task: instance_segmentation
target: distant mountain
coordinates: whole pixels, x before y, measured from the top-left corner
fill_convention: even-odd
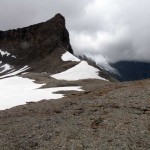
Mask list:
[[[130,61],[121,61],[117,62],[110,65],[115,68],[118,72],[119,74],[112,75],[118,80],[121,81],[129,81],[140,80],[150,78],[150,63],[146,62]]]

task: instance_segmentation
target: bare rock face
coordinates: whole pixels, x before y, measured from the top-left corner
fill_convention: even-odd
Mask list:
[[[22,65],[31,63],[35,61],[39,61],[51,53],[56,49],[60,48],[65,49],[72,53],[73,53],[73,51],[70,44],[69,38],[69,34],[65,26],[65,21],[64,17],[60,14],[56,14],[53,18],[45,22],[34,25],[33,25],[19,29],[4,31],[0,31],[0,49],[1,49],[10,53],[16,57],[17,58],[11,57],[1,56],[1,53],[0,55],[1,60],[6,63],[8,62],[14,65]]]

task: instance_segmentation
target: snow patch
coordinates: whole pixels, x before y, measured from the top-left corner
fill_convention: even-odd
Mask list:
[[[97,79],[106,80],[106,79],[99,76],[98,74],[99,70],[98,69],[93,67],[94,66],[90,66],[86,61],[81,61],[79,64],[74,67],[71,68],[63,72],[56,74],[50,76],[52,77],[59,80],[63,80],[72,81],[84,79]]]
[[[24,75],[30,72],[25,72],[20,75]]]
[[[10,53],[6,51],[2,51],[0,48],[0,52],[3,58],[4,55],[9,56],[10,54]]]
[[[1,54],[3,58],[4,55],[9,56],[10,56],[10,54],[12,58],[16,58],[16,56],[15,55],[11,55],[10,53],[6,51],[2,51],[0,48],[0,54]]]
[[[10,71],[8,74],[1,76],[0,75],[0,79],[3,78],[13,76],[23,72],[29,69],[31,67],[25,66],[24,67],[20,69],[15,71],[15,70]]]
[[[3,73],[13,68],[9,64],[4,64],[4,65],[2,65],[0,68],[2,68],[4,70],[0,71],[0,73]],[[3,68],[4,68],[4,69]]]
[[[38,84],[33,82],[34,80],[29,79],[16,76],[14,77],[13,77],[2,79],[0,81],[0,110],[4,110],[15,106],[26,104],[26,102],[36,102],[40,100],[47,99],[58,99],[64,97],[64,95],[62,94],[56,94],[53,92],[64,91],[83,91],[80,86],[63,87],[59,87],[42,89],[37,89],[44,85],[45,84]]]
[[[18,58],[14,55],[12,55],[12,58]]]
[[[69,52],[68,51],[62,55],[61,59],[64,61],[75,61],[80,62],[80,59],[79,59],[73,55]]]

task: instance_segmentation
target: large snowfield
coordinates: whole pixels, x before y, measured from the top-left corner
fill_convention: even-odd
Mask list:
[[[16,70],[11,66],[7,64],[2,64],[2,62],[0,62],[1,66],[0,67],[0,73],[7,73],[1,76],[0,77],[0,110],[4,110],[12,107],[25,104],[28,102],[36,102],[45,99],[47,100],[52,99],[58,99],[63,97],[65,95],[61,94],[57,94],[54,92],[63,91],[82,91],[81,87],[79,86],[65,87],[58,87],[52,88],[54,87],[48,88],[40,88],[45,84],[38,84],[34,82],[35,81],[27,78],[23,78],[16,75],[20,74],[29,69],[30,67],[26,65],[22,68]],[[50,76],[52,77],[59,80],[65,80],[72,81],[84,79],[95,79],[106,80],[98,75],[99,71],[100,70],[90,65],[85,61],[82,61],[67,51],[66,53],[62,55],[61,59],[64,61],[75,61],[79,63],[75,66],[61,73],[56,74]],[[7,55],[12,55],[7,52],[1,51],[0,52],[2,56]]]
[[[98,69],[93,67],[94,66],[87,65],[89,64],[85,61],[80,62],[78,65],[77,64],[74,68],[73,66],[72,68],[65,71],[51,76],[52,77],[59,80],[63,80],[72,81],[86,79],[96,79],[107,80],[103,78],[98,75],[98,71],[99,71]]]
[[[66,53],[62,55],[61,59],[64,61],[75,61],[79,62],[79,64],[63,72],[56,74],[50,76],[58,80],[63,80],[72,81],[86,79],[95,79],[106,80],[106,79],[101,77],[97,74],[99,74],[99,69],[96,68],[90,65],[85,61],[82,61],[80,60],[76,57],[70,53],[68,52],[66,52]]]
[[[36,102],[45,99],[58,99],[63,97],[65,95],[61,94],[56,94],[53,92],[64,91],[72,91],[70,90],[77,91],[82,91],[81,87],[80,86],[64,87],[48,88],[42,89],[38,89],[44,85],[42,84],[40,84],[34,83],[34,81],[30,79],[24,78],[17,76],[13,76],[15,77],[4,78],[6,79],[0,79],[0,110],[4,110],[12,107],[24,104],[26,104],[26,102]]]

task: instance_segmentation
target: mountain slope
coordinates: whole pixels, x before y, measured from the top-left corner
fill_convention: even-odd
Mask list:
[[[105,79],[112,79],[111,75],[105,70],[108,66],[107,61],[99,68],[94,62],[89,59],[79,59],[72,55],[73,52],[70,45],[68,32],[66,31],[64,18],[58,13],[54,18],[46,22],[21,29],[2,32],[0,32],[0,79],[0,94],[0,149],[13,150],[34,150],[63,150],[67,149],[82,150],[94,150],[99,149],[106,150],[110,149],[117,150],[123,149],[128,150],[134,149],[139,150],[148,150],[150,146],[150,89],[149,91],[150,81],[146,80],[134,82],[110,82]]]
[[[18,65],[31,62],[34,60],[39,60],[44,57],[46,56],[56,49],[61,47],[66,49],[72,53],[73,53],[72,49],[69,42],[69,34],[65,26],[65,21],[64,17],[60,14],[57,14],[51,19],[45,22],[34,25],[27,27],[19,29],[13,30],[4,31],[0,31],[0,49],[4,50],[12,54],[12,55],[16,56],[16,60],[14,62],[13,59],[9,58],[9,63],[10,61],[13,63],[17,65]],[[4,57],[3,57],[4,61],[8,61],[4,59],[6,58]]]
[[[45,22],[30,26],[19,29],[6,31],[0,31],[0,62],[1,60],[0,69],[0,76],[5,77],[10,75],[14,75],[18,72],[19,73],[26,71],[31,72],[46,72],[49,74],[55,74],[60,73],[69,69],[75,66],[81,62],[73,61],[63,61],[61,58],[63,54],[67,51],[73,54],[73,51],[71,47],[69,38],[69,34],[65,26],[65,21],[64,17],[60,14],[56,14],[53,18]],[[100,70],[101,74],[103,74],[103,78],[107,78],[108,77],[107,72],[106,74],[104,70]],[[89,62],[88,64],[92,65],[89,60],[85,60]],[[98,67],[95,64],[94,67]],[[86,66],[81,66],[84,67]]]
[[[0,32],[0,83],[1,83],[0,87],[1,91],[0,98],[1,110],[13,107],[19,105],[25,104],[32,101],[38,101],[44,99],[52,99],[56,97],[63,97],[58,94],[53,93],[65,89],[65,91],[74,89],[76,91],[82,90],[81,83],[80,85],[81,80],[99,79],[100,80],[108,80],[107,76],[105,76],[106,73],[98,68],[95,64],[88,60],[81,60],[73,55],[73,51],[70,44],[69,39],[69,34],[65,26],[65,19],[61,14],[57,14],[51,19],[45,22],[20,29]],[[46,89],[41,90],[36,88],[44,88],[46,85]],[[71,83],[74,81],[80,81],[77,83]],[[8,98],[6,93],[10,93]],[[34,87],[28,89],[27,87]],[[51,90],[55,88],[58,90]],[[13,100],[11,101],[11,97]],[[103,76],[100,75],[103,74]],[[70,81],[70,83],[67,82]]]
[[[113,76],[120,81],[130,81],[139,80],[146,79],[150,78],[150,64],[149,62],[145,62],[131,61],[121,61],[111,64],[113,68],[114,67],[117,70],[119,74],[111,75]]]
[[[3,75],[9,71],[14,70],[18,70],[24,67],[25,66],[30,66],[29,68],[34,70],[35,71],[46,71],[50,68],[48,67],[54,66],[56,61],[58,61],[57,64],[60,65],[64,62],[58,60],[59,58],[66,50],[72,53],[73,53],[69,40],[69,34],[65,26],[65,21],[64,17],[60,14],[57,14],[51,19],[45,22],[27,27],[20,29],[5,31],[0,31],[0,54],[1,66],[8,65],[10,66],[8,70],[6,67],[1,67],[0,74]],[[50,66],[46,67],[48,63],[55,63]],[[57,60],[54,59],[58,56]],[[55,54],[53,54],[53,51],[55,51]],[[56,55],[54,58],[52,57]]]
[[[118,150],[122,149],[129,150],[133,149],[138,150],[148,150],[150,146],[150,89],[149,91],[150,84],[150,80],[124,83],[117,83],[107,82],[100,80],[87,80],[78,82],[80,81],[71,82],[72,85],[78,84],[82,85],[85,91],[79,92],[72,91],[70,92],[65,92],[66,96],[64,98],[56,100],[44,100],[35,103],[31,102],[26,105],[19,106],[8,110],[0,111],[0,148],[10,150],[25,149],[30,150],[34,149],[39,150],[43,149],[46,150],[52,150],[73,149],[78,150],[82,149],[89,150],[94,150],[98,149],[107,150],[109,149]],[[53,82],[48,82],[48,78],[44,77],[39,78],[47,82],[47,86],[51,85]],[[68,85],[68,81],[66,83],[59,81],[59,85]]]

